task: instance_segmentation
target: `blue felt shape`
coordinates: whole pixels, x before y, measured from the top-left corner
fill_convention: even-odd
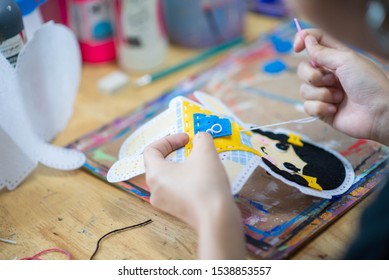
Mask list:
[[[293,45],[291,41],[287,40],[285,40],[277,36],[271,36],[271,38],[270,39],[276,52],[282,54],[288,53],[293,49]]]
[[[218,116],[214,115],[210,115],[195,113],[197,114],[193,114],[194,122],[194,134],[197,134],[199,132],[206,132],[212,135],[213,138],[223,137],[224,136],[228,136],[232,134],[232,128],[230,120],[226,118],[219,118]]]
[[[287,69],[287,65],[281,60],[274,60],[267,62],[263,67],[263,71],[269,74],[277,74],[282,72],[286,70]]]

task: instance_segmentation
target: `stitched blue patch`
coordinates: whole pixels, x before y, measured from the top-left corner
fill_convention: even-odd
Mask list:
[[[219,118],[218,116],[214,115],[210,115],[195,113],[197,114],[193,114],[194,122],[194,134],[197,134],[199,132],[206,132],[212,135],[213,138],[223,137],[224,136],[228,136],[232,134],[232,128],[230,120],[226,118]]]

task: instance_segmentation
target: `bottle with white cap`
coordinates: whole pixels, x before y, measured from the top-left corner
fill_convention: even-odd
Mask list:
[[[162,63],[166,56],[167,46],[168,42],[162,19],[162,2],[159,0],[117,0],[116,19],[118,60],[120,66],[126,70],[143,71],[156,67]]]

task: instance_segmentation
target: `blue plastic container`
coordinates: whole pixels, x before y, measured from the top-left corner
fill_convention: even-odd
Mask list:
[[[288,8],[287,10],[285,3],[284,5],[285,0],[248,0],[248,3],[249,9],[255,12],[277,17],[283,17],[288,15]]]
[[[225,42],[242,35],[244,28],[244,18],[246,10],[246,5],[244,0],[163,0],[164,18],[169,39],[174,43],[193,48],[201,48],[213,46]]]

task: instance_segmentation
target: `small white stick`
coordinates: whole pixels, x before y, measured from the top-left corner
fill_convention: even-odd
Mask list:
[[[240,131],[250,131],[258,129],[266,128],[270,127],[277,126],[294,123],[308,123],[313,122],[319,119],[319,117],[309,117],[307,118],[299,119],[282,122],[273,124],[264,125],[260,126],[252,127],[248,129],[242,130]]]
[[[12,240],[11,240],[0,238],[0,241],[6,243],[13,244],[17,244],[16,241]]]

